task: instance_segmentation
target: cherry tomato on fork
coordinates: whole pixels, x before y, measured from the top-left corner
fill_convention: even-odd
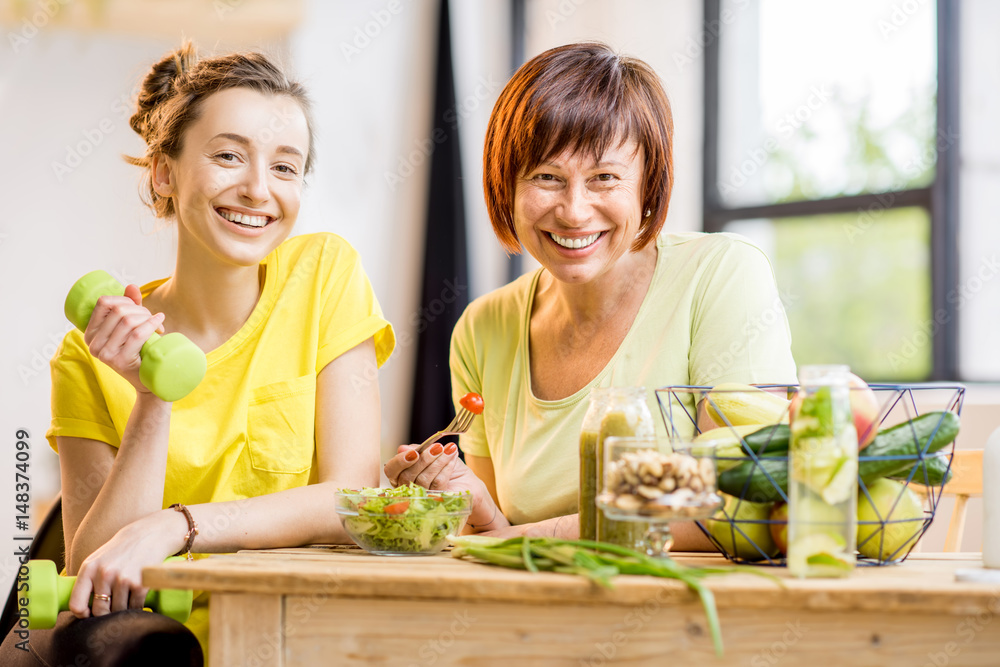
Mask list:
[[[482,396],[476,393],[469,393],[460,399],[460,405],[474,414],[482,414],[484,407],[484,402]]]

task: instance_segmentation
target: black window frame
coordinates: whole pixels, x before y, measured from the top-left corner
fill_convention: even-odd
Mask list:
[[[939,323],[932,335],[932,369],[928,380],[961,380],[958,365],[958,308],[945,297],[958,284],[959,276],[959,143],[961,135],[959,123],[959,3],[946,0],[937,0],[937,78],[936,137],[956,137],[955,142],[942,151],[935,145],[937,159],[934,180],[929,186],[888,192],[750,206],[724,207],[718,191],[720,40],[726,38],[723,30],[717,39],[709,40],[704,49],[703,223],[705,232],[720,232],[728,222],[747,219],[800,217],[829,214],[856,213],[874,204],[882,208],[922,207],[929,213],[931,228],[931,317]],[[721,26],[721,0],[703,0],[703,26]]]

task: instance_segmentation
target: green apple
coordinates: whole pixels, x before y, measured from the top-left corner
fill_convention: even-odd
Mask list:
[[[858,550],[862,555],[882,561],[899,559],[905,556],[915,543],[922,530],[925,516],[921,500],[917,494],[901,483],[890,479],[880,478],[867,485],[871,500],[862,491],[858,495],[858,527],[857,538]]]
[[[708,530],[730,556],[752,561],[759,560],[777,555],[778,549],[772,537],[768,522],[773,503],[756,503],[723,494],[725,501],[724,508],[705,521]]]

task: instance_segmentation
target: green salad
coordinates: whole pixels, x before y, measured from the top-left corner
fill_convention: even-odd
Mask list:
[[[358,545],[375,554],[429,554],[439,552],[445,545],[448,534],[458,534],[471,510],[472,495],[468,492],[445,492],[429,491],[413,483],[393,488],[364,488],[359,491],[342,489],[337,497],[337,511],[341,515],[345,529]]]

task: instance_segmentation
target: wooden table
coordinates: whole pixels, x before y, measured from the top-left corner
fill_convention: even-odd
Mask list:
[[[545,665],[720,665],[838,667],[853,665],[924,667],[1000,664],[1000,585],[956,582],[955,570],[981,568],[980,554],[914,554],[900,566],[859,568],[847,579],[794,580],[782,568],[767,568],[783,579],[783,587],[761,577],[740,574],[708,579],[718,604],[726,657],[715,659],[699,599],[678,582],[649,577],[618,577],[614,590],[601,589],[576,576],[513,571],[442,556],[418,558],[385,558],[346,548],[318,547],[240,553],[192,562],[174,562],[144,569],[144,583],[154,588],[187,588],[210,591],[210,667],[318,665]],[[723,565],[721,556],[680,554],[677,560],[693,565]]]

